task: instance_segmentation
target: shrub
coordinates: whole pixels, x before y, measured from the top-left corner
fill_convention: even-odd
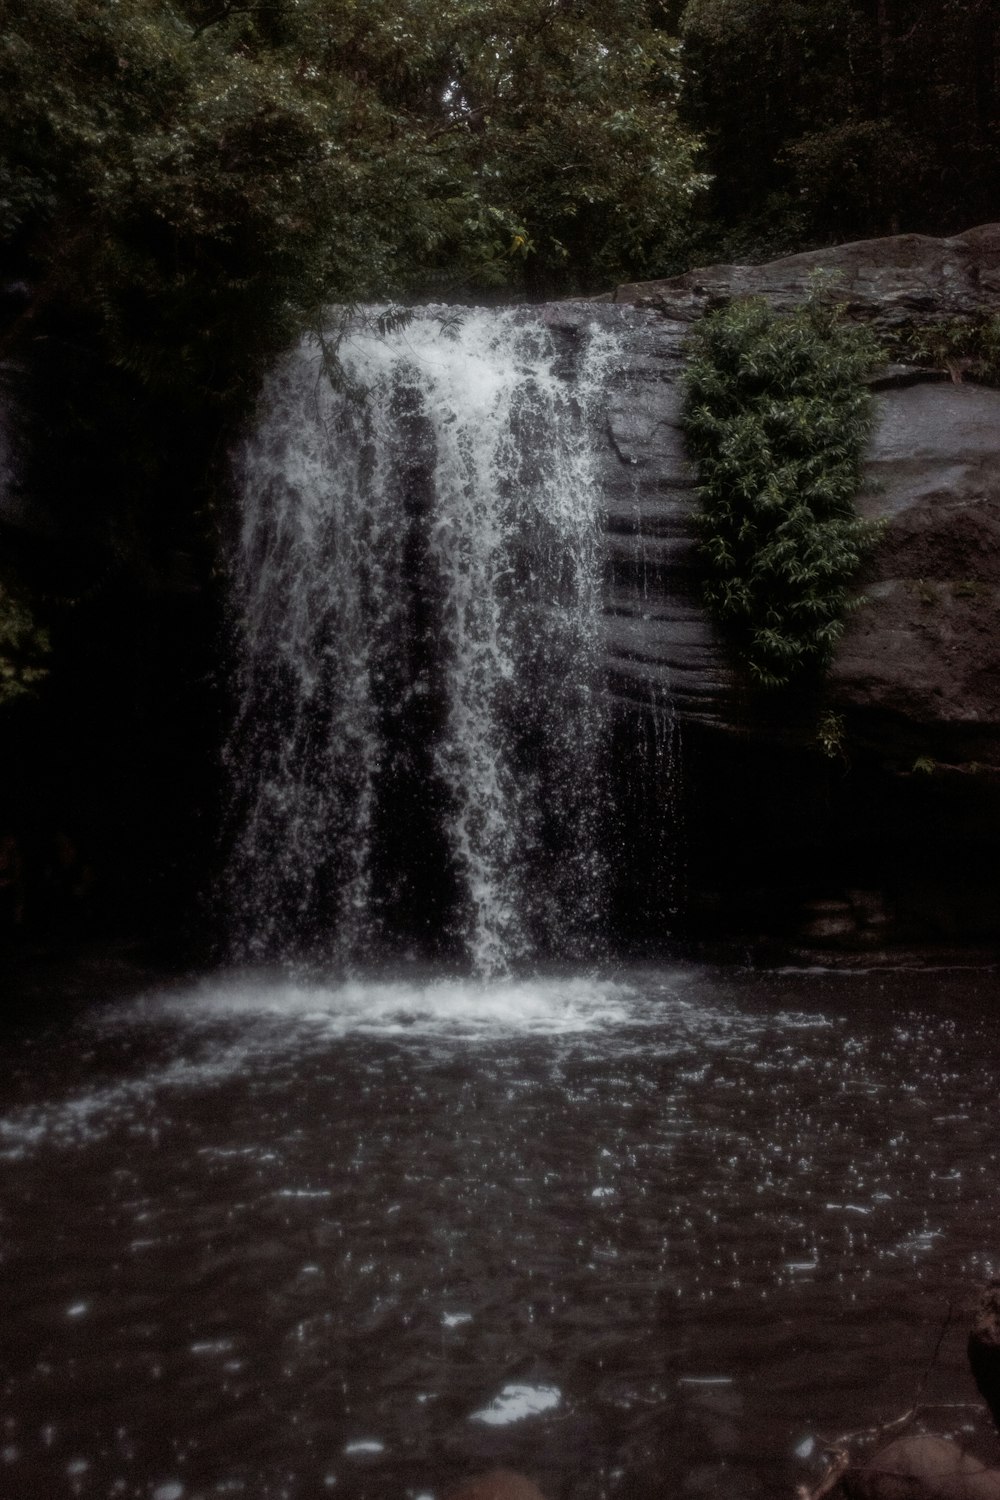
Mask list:
[[[949,373],[957,384],[967,375],[974,381],[995,387],[1000,386],[1000,315],[983,313],[970,317],[961,317],[905,327],[897,332],[893,339],[893,354],[905,362],[920,365],[930,364]]]
[[[0,582],[0,707],[17,698],[34,691],[47,674],[46,660],[49,653],[48,633],[38,625],[24,596]]]
[[[864,449],[873,425],[873,401],[863,379],[881,359],[870,332],[841,322],[837,311],[816,298],[789,315],[777,315],[760,300],[739,301],[707,316],[697,325],[690,340],[683,422],[689,451],[698,466],[700,510],[698,521],[706,603],[756,686],[775,689],[828,662],[851,603],[850,584],[879,527],[858,517],[853,504],[860,482]]]

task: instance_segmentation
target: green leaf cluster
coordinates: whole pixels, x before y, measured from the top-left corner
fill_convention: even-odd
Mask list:
[[[16,587],[0,583],[0,707],[35,690],[48,673],[47,659],[50,649],[48,634],[37,622],[27,599]]]
[[[679,45],[653,22],[650,5],[618,0],[325,0],[4,0],[0,48],[0,251],[6,276],[21,276],[33,291],[32,315],[57,304],[93,328],[113,363],[152,389],[223,401],[255,383],[259,370],[290,336],[320,319],[325,304],[502,287],[578,290],[660,268],[703,181],[695,166],[695,137],[678,123]]]
[[[973,317],[942,319],[908,327],[897,332],[893,339],[893,354],[904,361],[923,365],[930,364],[943,371],[947,370],[956,382],[967,376],[978,382],[996,387],[1000,385],[1000,315],[981,314]]]
[[[853,503],[860,484],[864,449],[873,424],[873,402],[864,380],[881,355],[868,331],[842,323],[834,310],[814,301],[784,317],[751,298],[707,315],[696,327],[690,340],[683,422],[688,449],[698,468],[700,552],[704,563],[706,602],[757,687],[782,688],[808,669],[824,667],[842,630],[852,580],[878,529],[858,516]]]
[[[705,252],[714,258],[767,258],[788,250],[898,232],[952,233],[995,219],[1000,183],[1000,9],[994,0],[675,0],[670,9],[684,43],[688,83],[684,103],[685,119],[704,135],[713,183],[705,228]]]

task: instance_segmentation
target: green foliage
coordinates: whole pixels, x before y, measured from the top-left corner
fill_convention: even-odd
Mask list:
[[[716,240],[723,254],[764,258],[787,249],[902,231],[952,233],[995,218],[1000,184],[1000,9],[993,0],[769,0],[685,0],[677,16],[689,75],[685,118],[707,138],[709,169],[714,176],[706,238]]]
[[[956,383],[967,376],[983,384],[1000,387],[1000,315],[983,314],[975,317],[944,319],[911,326],[898,332],[893,339],[893,354],[901,360],[919,365],[930,365],[949,372]]]
[[[881,354],[867,331],[840,322],[835,311],[815,301],[782,318],[758,300],[748,300],[709,315],[696,326],[690,342],[684,424],[688,448],[699,470],[700,527],[706,602],[757,686],[782,688],[805,670],[827,664],[850,604],[850,584],[877,529],[856,515],[853,503],[860,482],[863,453],[873,422],[872,399],[863,381]]]
[[[254,0],[241,5],[195,0],[5,0],[0,52],[0,236],[8,275],[20,274],[33,286],[34,310],[57,303],[88,320],[116,365],[149,388],[224,401],[254,386],[259,369],[293,333],[318,321],[323,306],[426,292],[552,283],[568,291],[656,270],[684,227],[690,200],[703,181],[694,167],[694,138],[677,123],[678,45],[652,23],[647,5],[624,0],[582,0],[571,7],[545,0]]]
[[[659,271],[683,236],[690,205],[701,186],[693,135],[678,122],[679,46],[654,21],[652,0],[300,0],[0,0],[0,364],[25,372],[19,396],[35,417],[29,486],[80,539],[80,571],[92,577],[149,579],[196,555],[208,567],[214,483],[224,466],[228,431],[244,418],[275,355],[305,331],[317,334],[331,379],[342,382],[331,305],[569,293]]]
[[[16,589],[0,583],[0,707],[35,690],[47,674],[46,660],[50,650],[47,632],[38,625],[24,595]]]
[[[845,741],[846,733],[846,725],[844,716],[832,710],[826,710],[820,715],[816,730],[816,742],[822,754],[829,760],[846,759]]]

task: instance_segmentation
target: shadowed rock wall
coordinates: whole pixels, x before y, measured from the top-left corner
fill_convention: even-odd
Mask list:
[[[879,416],[868,457],[860,510],[887,523],[885,534],[859,587],[865,599],[849,621],[821,698],[789,695],[768,701],[747,694],[701,605],[692,527],[695,484],[679,425],[684,340],[694,319],[733,296],[760,295],[782,310],[804,301],[821,270],[849,313],[878,327],[1000,311],[1000,227],[994,224],[945,241],[909,235],[790,257],[764,267],[713,267],[667,281],[623,287],[606,300],[547,309],[549,320],[569,337],[578,319],[617,327],[626,342],[621,371],[608,402],[604,467],[608,563],[606,649],[609,693],[624,712],[668,698],[687,746],[688,822],[694,902],[723,909],[785,906],[791,933],[814,927],[816,938],[875,941],[885,935],[993,938],[1000,933],[1000,887],[994,874],[1000,838],[1000,391],[954,381],[947,370],[888,367],[875,378]],[[819,710],[842,716],[844,752],[825,760],[815,742]]]

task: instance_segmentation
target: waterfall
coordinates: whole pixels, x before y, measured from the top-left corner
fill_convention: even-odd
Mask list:
[[[344,379],[330,382],[319,345],[305,341],[269,380],[257,424],[236,455],[243,521],[231,555],[237,708],[229,745],[235,836],[228,882],[239,956],[359,962],[393,951],[463,951],[480,971],[493,972],[527,955],[589,952],[599,945],[606,875],[601,847],[605,726],[600,664],[600,519],[592,440],[615,351],[613,336],[596,329],[576,341],[557,335],[527,310],[493,312],[427,308],[404,327],[381,333],[375,315],[351,321],[338,349]]]

